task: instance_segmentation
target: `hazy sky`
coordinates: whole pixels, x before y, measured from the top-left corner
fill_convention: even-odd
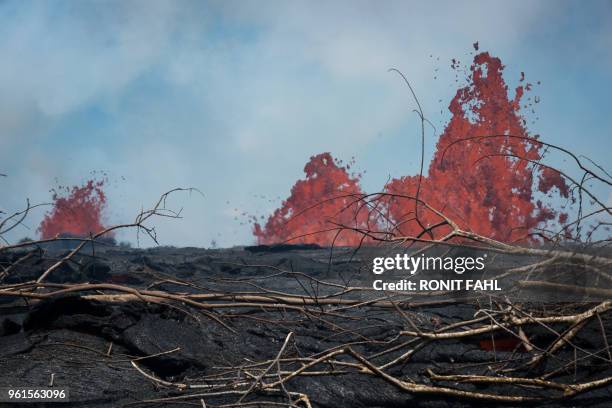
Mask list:
[[[377,191],[389,176],[413,175],[418,169],[418,126],[409,94],[396,75],[386,72],[391,67],[401,68],[412,82],[427,115],[441,132],[448,117],[447,106],[458,85],[449,64],[452,57],[469,64],[475,41],[506,64],[506,78],[512,89],[523,70],[528,80],[543,82],[534,92],[542,98],[531,131],[610,167],[612,128],[610,93],[612,89],[612,1],[416,1],[308,1],[71,1],[0,1],[0,171],[10,177],[0,179],[0,207],[10,211],[22,206],[27,196],[34,202],[49,201],[52,186],[83,183],[94,171],[108,174],[108,222],[125,222],[164,191],[178,186],[199,188],[205,196],[176,196],[172,203],[183,209],[184,220],[161,221],[158,228],[162,244],[208,246],[212,239],[224,246],[254,241],[242,212],[267,216],[286,195],[310,156],[327,150],[345,161],[354,156],[359,170],[367,170],[362,182],[366,191]],[[13,237],[34,236],[43,211],[28,219],[31,230],[19,229]],[[426,148],[430,156],[436,139],[430,133]],[[133,241],[134,233],[119,236]]]

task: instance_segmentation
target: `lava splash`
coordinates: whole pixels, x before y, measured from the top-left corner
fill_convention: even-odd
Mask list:
[[[102,231],[106,228],[103,222],[103,212],[106,207],[106,196],[103,190],[104,181],[89,180],[83,186],[63,187],[53,191],[53,209],[46,214],[38,229],[42,239],[50,239],[61,236],[86,237]]]
[[[529,232],[558,216],[552,206],[534,199],[534,181],[539,192],[548,193],[556,187],[556,192],[567,199],[569,192],[568,186],[557,171],[536,165],[542,158],[542,144],[526,130],[526,121],[520,114],[521,100],[531,87],[529,83],[516,87],[513,99],[508,96],[508,87],[503,78],[503,66],[500,60],[485,52],[476,55],[468,77],[468,85],[457,91],[449,106],[452,117],[438,141],[435,154],[429,166],[428,176],[421,179],[420,199],[446,214],[464,229],[504,242],[529,241]],[[389,205],[389,211],[395,222],[402,225],[397,228],[402,235],[416,236],[422,228],[414,218],[415,205],[407,200],[393,200]],[[418,184],[418,175],[391,180],[385,189],[390,193],[415,196]],[[424,226],[433,225],[441,219],[433,212],[423,209],[419,214],[419,219]],[[450,231],[442,229],[434,232],[434,237],[439,238]],[[565,219],[565,214],[559,214],[559,221]]]
[[[393,179],[385,185],[384,211],[386,225],[390,220],[395,234],[410,237],[420,236],[424,228],[435,225],[442,220],[439,216],[422,205],[415,206],[415,199],[406,199],[398,196],[416,196],[452,219],[463,229],[505,242],[527,242],[532,240],[532,231],[554,220],[563,225],[568,214],[557,212],[552,205],[536,199],[536,192],[568,198],[569,189],[564,179],[557,171],[536,164],[543,158],[543,145],[526,128],[527,120],[520,114],[521,106],[528,107],[531,102],[522,100],[533,85],[524,82],[524,73],[511,98],[503,76],[504,67],[500,59],[485,52],[476,54],[469,70],[466,86],[458,89],[449,106],[452,116],[440,137],[426,176],[407,176]],[[331,196],[349,192],[360,195],[359,179],[349,177],[345,169],[335,165],[329,152],[313,157],[306,167],[307,179],[298,181],[291,190],[291,196],[272,214],[263,228],[256,223],[254,233],[260,243],[282,242],[295,237],[294,242],[306,242],[327,245],[355,245],[361,243],[362,235],[356,229],[366,228],[370,231],[382,225],[379,214],[360,212],[356,204],[352,208],[345,197],[337,202]],[[432,230],[428,238],[439,239],[449,232],[449,226]],[[354,227],[343,232],[340,239],[336,236],[338,225]],[[457,63],[453,61],[452,69],[458,69]]]
[[[344,246],[353,246],[359,244],[362,235],[347,230],[339,232],[338,225],[351,226],[364,229],[368,221],[368,213],[361,210],[356,198],[363,194],[359,184],[359,175],[352,175],[348,172],[350,165],[343,166],[341,162],[333,158],[330,153],[322,153],[310,158],[304,169],[307,178],[298,180],[291,190],[290,196],[269,218],[263,228],[257,223],[254,224],[254,234],[260,244],[269,244],[290,241],[294,243],[326,243]]]

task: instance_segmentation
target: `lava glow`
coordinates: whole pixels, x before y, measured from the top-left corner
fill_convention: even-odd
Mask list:
[[[98,233],[106,228],[102,221],[102,215],[106,205],[106,197],[103,190],[104,181],[95,181],[91,180],[82,186],[75,186],[71,188],[64,188],[60,192],[54,191],[53,198],[53,208],[50,212],[46,214],[38,229],[42,239],[49,239],[60,236],[86,237],[92,234]]]
[[[328,153],[323,153],[312,157],[305,167],[306,179],[298,180],[291,190],[291,195],[269,218],[263,229],[257,222],[254,227],[254,233],[259,243],[266,244],[283,242],[290,239],[294,243],[325,243],[350,246],[358,245],[361,235],[350,231],[345,231],[339,234],[335,229],[338,224],[357,227],[364,227],[368,220],[367,212],[359,210],[359,206],[355,201],[355,195],[363,194],[359,186],[359,175],[351,176],[348,172],[348,166],[343,166]]]
[[[569,190],[562,176],[556,171],[535,164],[542,158],[543,146],[526,130],[526,120],[520,113],[520,108],[530,103],[522,100],[531,87],[523,78],[511,97],[502,75],[504,67],[499,59],[483,52],[476,55],[469,71],[467,85],[457,91],[449,106],[452,117],[438,140],[434,156],[429,165],[428,175],[421,178],[419,198],[451,218],[463,229],[505,242],[530,241],[529,233],[548,222],[557,219],[563,224],[568,216],[563,213],[558,214],[553,208],[534,197],[536,190],[549,195],[569,196]],[[348,192],[360,193],[359,180],[350,178],[344,168],[335,166],[329,153],[312,157],[306,168],[307,179],[298,181],[292,189],[290,198],[269,218],[264,228],[256,224],[254,232],[260,243],[282,242],[292,237],[301,237],[292,242],[311,242],[327,245],[332,245],[336,232],[303,236],[308,233],[334,228],[337,224],[360,227],[377,223],[361,211],[357,219],[351,219],[355,211],[342,212],[347,200],[327,201],[333,196]],[[386,196],[386,218],[395,225],[394,233],[406,236],[417,236],[424,226],[436,225],[441,218],[423,206],[417,208],[420,225],[415,218],[415,200]],[[416,197],[419,175],[392,179],[385,187],[385,193]],[[360,239],[358,232],[346,231],[335,241],[335,245],[355,245]],[[428,238],[441,238],[449,229],[437,228]]]

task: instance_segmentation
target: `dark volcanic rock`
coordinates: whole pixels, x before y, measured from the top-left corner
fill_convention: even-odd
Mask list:
[[[27,303],[20,299],[0,302],[0,387],[47,387],[52,374],[55,387],[70,387],[71,403],[50,406],[77,407],[119,407],[141,401],[185,394],[173,388],[156,384],[136,370],[130,361],[136,359],[140,368],[163,381],[203,384],[206,376],[228,371],[227,377],[237,373],[226,368],[274,359],[290,330],[295,338],[286,349],[286,356],[298,357],[321,353],[349,342],[355,350],[379,365],[400,356],[407,348],[401,348],[378,358],[376,354],[406,340],[396,335],[402,330],[411,330],[407,320],[392,309],[358,308],[349,310],[345,317],[328,316],[323,320],[287,309],[243,308],[228,307],[202,313],[183,304],[144,303],[140,301],[105,302],[67,294],[57,298]],[[337,291],[336,287],[319,286],[297,274],[279,275],[279,269],[296,272],[322,280],[340,282],[358,270],[361,260],[353,258],[351,249],[337,249],[330,263],[330,250],[293,245],[289,248],[259,247],[212,250],[164,248],[145,250],[106,249],[80,255],[71,264],[51,275],[55,282],[108,282],[187,293],[234,292],[251,293],[263,285],[273,291],[300,293],[319,298]],[[369,407],[474,407],[473,402],[404,393],[380,378],[369,375],[350,373],[337,375],[297,377],[286,383],[287,390],[307,393],[314,408]],[[432,368],[439,372],[460,366],[481,374],[490,374],[487,367],[494,354],[484,346],[491,336],[473,338],[431,343],[423,346],[408,363],[395,366],[388,373],[404,380],[430,384],[426,369]],[[467,301],[409,308],[405,312],[414,320],[433,329],[438,325],[473,319],[478,305]],[[544,406],[609,406],[611,390],[605,387],[564,402],[550,403]],[[12,283],[29,280],[39,275],[51,263],[33,257],[9,275]],[[599,350],[603,339],[600,324],[595,320],[585,327],[586,335],[575,339],[575,344],[585,350]],[[588,381],[595,376],[612,375],[609,362],[599,361],[588,370],[568,374],[568,382]],[[544,348],[550,341],[550,330],[535,327],[530,333],[533,343]],[[519,360],[528,354],[521,351],[499,349],[496,356],[500,360]],[[464,385],[464,389],[485,392],[505,392],[500,387],[490,385]],[[183,402],[139,405],[144,406],[186,407]],[[236,397],[215,400],[216,404],[232,403]],[[573,358],[568,351],[558,353],[559,358]],[[535,392],[524,386],[512,392]],[[605,320],[605,332],[610,337],[610,322]],[[190,406],[199,406],[199,400],[189,400]],[[354,361],[345,356],[338,356],[341,361]]]

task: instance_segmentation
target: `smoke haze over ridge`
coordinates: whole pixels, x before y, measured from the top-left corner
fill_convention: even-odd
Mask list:
[[[448,117],[447,106],[459,84],[449,68],[451,57],[468,64],[474,40],[507,63],[506,76],[512,88],[523,70],[530,81],[543,81],[535,91],[543,99],[537,111],[538,121],[528,127],[547,141],[568,147],[606,165],[611,125],[608,97],[612,73],[612,10],[608,3],[596,2],[586,10],[567,2],[509,4],[505,2],[467,3],[457,7],[451,1],[433,4],[390,2],[381,7],[374,2],[302,3],[216,2],[131,1],[110,3],[36,2],[8,2],[0,3],[0,50],[3,62],[0,67],[0,172],[10,176],[1,180],[3,210],[22,208],[26,196],[34,202],[50,201],[48,190],[58,184],[81,184],[94,169],[108,173],[109,221],[124,222],[164,191],[177,186],[195,186],[206,194],[205,200],[196,195],[174,198],[185,207],[183,220],[159,223],[160,240],[164,244],[208,246],[212,239],[222,246],[253,242],[250,226],[240,224],[242,211],[267,216],[287,194],[309,157],[326,150],[347,161],[354,155],[359,169],[367,169],[362,182],[366,191],[377,191],[389,176],[415,174],[418,167],[418,125],[407,90],[387,69],[394,66],[404,71],[414,85],[427,115],[441,132]],[[43,211],[32,214],[28,229],[15,230],[15,238],[34,234]],[[430,158],[436,141],[429,133],[426,153]]]

